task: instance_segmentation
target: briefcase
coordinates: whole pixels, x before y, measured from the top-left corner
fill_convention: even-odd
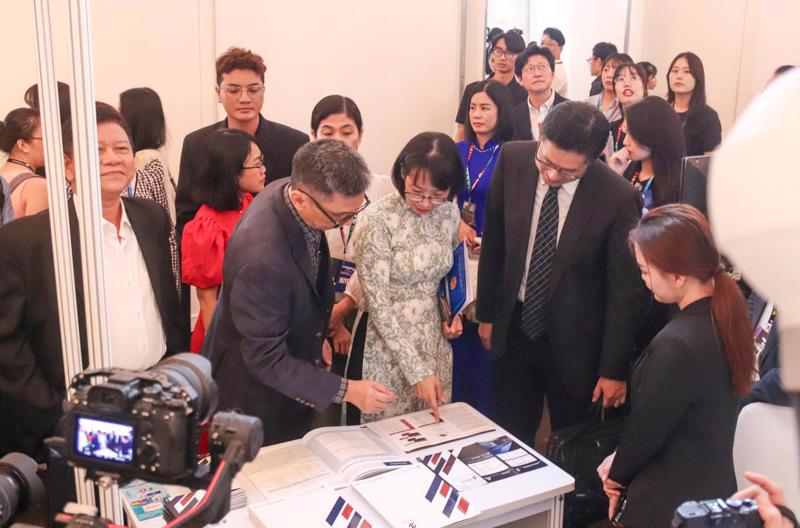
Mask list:
[[[623,407],[616,409],[603,409],[601,400],[591,405],[583,420],[575,425],[552,433],[548,441],[546,453],[547,458],[575,478],[575,491],[565,496],[564,527],[577,528],[607,517],[609,503],[596,469],[618,446],[622,432],[627,408]]]

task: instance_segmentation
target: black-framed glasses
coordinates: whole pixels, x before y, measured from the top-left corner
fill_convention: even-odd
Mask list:
[[[265,166],[264,159],[263,155],[256,160],[256,164],[250,166],[244,165],[243,164],[242,169],[259,169]]]
[[[491,50],[491,54],[499,58],[500,57],[504,56],[509,59],[514,57],[519,54],[506,49],[496,47]]]
[[[549,162],[542,160],[538,155],[539,146],[542,143],[538,143],[535,154],[535,161],[540,165],[539,170],[559,174],[571,180],[573,180],[580,176],[582,169],[566,169],[556,166]]]
[[[333,225],[332,228],[338,228],[346,224],[350,221],[356,218],[357,215],[365,210],[367,206],[371,203],[367,195],[364,193],[364,203],[356,210],[352,212],[340,214],[340,219],[335,218],[334,214],[327,211],[310,193],[298,188],[293,188],[296,190],[307,196],[313,203]]]

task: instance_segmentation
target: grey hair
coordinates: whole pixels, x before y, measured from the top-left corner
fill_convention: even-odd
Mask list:
[[[319,193],[326,197],[336,193],[351,197],[363,194],[366,190],[370,182],[371,175],[367,166],[361,155],[352,149],[342,141],[331,139],[321,139],[304,145],[298,150],[293,158],[291,180],[292,186],[301,186]]]

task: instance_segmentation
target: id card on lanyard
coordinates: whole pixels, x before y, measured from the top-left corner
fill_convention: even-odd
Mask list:
[[[650,188],[654,178],[650,178],[645,185],[641,190],[641,194],[643,202],[642,216],[648,213],[654,207],[654,203],[653,190]]]
[[[474,143],[470,145],[467,157],[467,161],[465,169],[465,175],[468,195],[465,203],[463,204],[461,216],[465,223],[473,227],[476,226],[475,216],[476,212],[476,205],[471,201],[471,196],[474,191],[491,164],[500,145],[495,145],[488,160],[481,171],[478,174],[474,182],[471,181],[469,165],[475,147]]]
[[[334,259],[335,279],[335,293],[342,294],[345,292],[348,282],[356,270],[356,264],[352,261],[344,259]],[[339,226],[339,232],[342,240],[343,248],[343,257],[347,256],[347,249],[355,227],[355,218],[351,223],[348,230],[347,236],[345,238],[345,231],[343,226]]]

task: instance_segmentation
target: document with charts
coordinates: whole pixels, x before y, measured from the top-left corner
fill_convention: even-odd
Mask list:
[[[264,448],[256,459],[243,467],[242,471],[258,489],[267,500],[271,500],[327,485],[334,488],[346,486],[354,481],[389,471],[412,463],[392,449],[374,432],[363,426],[329,427],[316,429],[306,434],[303,439],[293,442]]]
[[[386,419],[368,424],[367,427],[389,440],[392,445],[403,452],[408,453],[495,430],[496,426],[492,422],[468,405],[461,403],[455,403],[440,407],[440,422],[436,422],[432,412],[427,410]]]

